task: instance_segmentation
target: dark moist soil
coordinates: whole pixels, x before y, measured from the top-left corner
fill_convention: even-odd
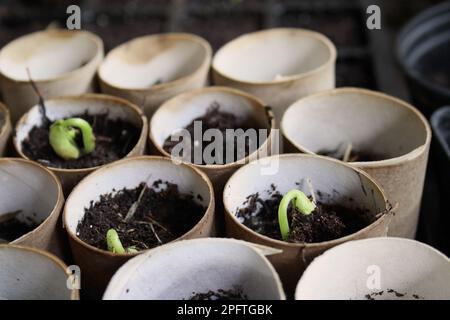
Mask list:
[[[101,196],[98,202],[91,202],[90,207],[85,209],[85,215],[82,221],[77,225],[77,236],[83,241],[100,249],[107,250],[106,233],[111,228],[115,228],[124,247],[136,246],[138,250],[149,249],[176,239],[194,227],[204,215],[205,208],[195,202],[193,194],[179,194],[178,185],[158,180],[146,188],[133,217],[128,223],[124,219],[130,208],[137,200],[146,183],[142,183],[134,189],[124,189]]]
[[[47,166],[57,168],[72,169],[89,168],[94,167],[115,161],[126,156],[137,143],[140,135],[140,129],[128,122],[120,119],[112,119],[108,118],[108,114],[91,115],[84,113],[84,114],[71,116],[82,118],[91,124],[96,138],[96,146],[94,151],[75,160],[65,160],[59,157],[53,150],[49,142],[49,124],[45,124],[40,126],[34,126],[31,130],[27,139],[22,142],[22,150],[26,156]],[[82,145],[81,133],[78,137],[78,145]]]
[[[3,113],[4,112],[0,111],[0,131],[1,133],[4,123],[4,118],[5,118]]]
[[[422,297],[417,294],[408,295],[408,293],[405,293],[399,292],[393,289],[388,289],[384,291],[384,290],[364,295],[367,300],[376,300],[375,298],[378,296],[389,296],[388,299],[397,298],[401,298],[406,297],[411,300],[414,299],[423,299],[423,297]]]
[[[194,162],[195,149],[201,148],[202,155],[205,148],[212,142],[208,141],[205,141],[196,146],[194,132],[194,121],[202,121],[202,136],[205,131],[209,129],[217,129],[221,131],[223,135],[223,153],[219,158],[219,163],[215,164],[223,164],[227,163],[226,155],[227,145],[229,143],[233,143],[234,149],[233,162],[242,159],[242,156],[238,157],[238,155],[243,155],[248,156],[250,152],[256,150],[250,150],[250,145],[255,144],[257,148],[261,145],[259,141],[251,142],[247,138],[245,141],[245,150],[239,149],[237,147],[237,142],[238,138],[236,137],[235,141],[226,141],[225,137],[226,129],[242,129],[245,131],[249,129],[261,129],[253,119],[243,119],[238,117],[231,113],[220,111],[220,106],[217,102],[213,102],[204,115],[195,119],[188,125],[184,129],[189,131],[191,138],[191,150],[190,161]],[[172,136],[169,136],[165,141],[162,148],[167,152],[171,154],[172,150],[181,140],[171,141]],[[204,165],[206,164],[202,156],[200,164]],[[215,157],[215,152],[211,154]]]
[[[353,233],[369,225],[374,220],[370,216],[368,210],[362,209],[352,209],[337,205],[331,205],[318,202],[316,208],[312,214],[306,216],[300,213],[290,205],[288,211],[288,217],[290,229],[290,234],[288,242],[299,243],[316,243],[340,238]],[[278,219],[278,209],[282,196],[272,184],[268,199],[262,199],[258,193],[248,196],[243,208],[238,209],[236,215],[243,224],[256,232],[277,240],[282,240],[279,228]]]
[[[190,297],[189,300],[248,300],[248,296],[243,293],[242,289],[238,288],[235,288],[230,290],[226,290],[220,289],[216,291],[209,291],[205,293],[197,293],[193,292],[193,296]]]
[[[39,224],[29,218],[26,222],[21,221],[16,218],[13,218],[0,223],[0,244],[4,239],[8,242],[14,241],[23,235],[35,229]]]
[[[363,150],[352,150],[350,154],[348,162],[359,162],[374,161],[378,161],[386,159],[386,156],[372,152]],[[317,152],[317,154],[334,158],[340,160],[342,160],[344,155],[343,152],[339,152],[338,150],[321,150]]]

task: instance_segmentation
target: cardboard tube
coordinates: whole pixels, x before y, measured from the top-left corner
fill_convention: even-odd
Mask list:
[[[10,117],[10,113],[8,109],[4,104],[0,103],[0,157],[3,156],[6,147],[10,137],[12,130],[12,126]]]
[[[416,231],[431,138],[431,132],[428,122],[418,110],[402,100],[380,93],[368,90],[355,88],[342,88],[310,96],[299,100],[287,109],[281,125],[283,135],[286,139],[285,147],[289,150],[313,154],[325,150],[332,150],[349,143],[353,144],[353,149],[371,152],[382,156],[380,161],[352,162],[348,164],[365,171],[375,179],[385,191],[389,201],[394,205],[398,203],[398,208],[389,229],[389,236],[413,238]]]
[[[0,158],[0,192],[2,200],[0,203],[0,216],[13,212],[17,212],[16,219],[26,222],[28,218],[40,224],[33,230],[12,241],[12,244],[23,245],[38,248],[52,252],[62,258],[65,257],[67,249],[61,236],[61,224],[58,224],[60,213],[64,203],[64,199],[61,184],[55,175],[50,171],[44,167],[34,162],[18,158]]]
[[[256,151],[244,158],[239,160],[224,164],[192,164],[197,168],[206,173],[213,183],[216,195],[220,197],[224,186],[226,182],[233,172],[246,163],[263,156],[271,155],[277,146],[273,143],[278,142],[273,131],[275,128],[275,121],[270,109],[265,108],[262,102],[256,98],[241,91],[229,88],[221,87],[207,87],[188,92],[177,96],[171,99],[162,105],[153,116],[150,123],[150,139],[152,146],[156,153],[169,157],[172,155],[163,149],[164,141],[174,133],[188,125],[195,119],[204,115],[214,102],[217,102],[220,107],[220,111],[228,112],[233,114],[239,118],[250,118],[262,128],[267,130],[266,138]],[[207,145],[211,142],[203,141],[203,144]]]
[[[77,226],[84,216],[86,207],[90,205],[91,201],[98,201],[101,195],[111,193],[113,189],[118,190],[125,188],[134,188],[151,176],[148,185],[159,179],[177,184],[181,193],[192,193],[202,196],[195,199],[206,208],[203,218],[189,231],[174,241],[185,239],[214,236],[214,196],[212,186],[206,175],[193,167],[185,164],[174,164],[169,159],[161,157],[142,156],[121,160],[105,166],[83,179],[74,189],[67,200],[63,217],[64,225],[67,231],[75,260],[81,268],[84,287],[96,297],[100,297],[108,282],[116,270],[124,263],[137,254],[117,254],[94,247],[80,240],[76,234]],[[138,254],[145,252],[141,250]]]
[[[69,289],[67,285],[70,274],[65,264],[55,256],[44,251],[23,246],[13,245],[0,245],[0,281],[2,284],[0,287],[0,299],[13,300],[79,300],[78,289]]]
[[[149,118],[163,102],[176,95],[193,89],[202,87],[208,82],[207,78],[211,61],[212,49],[207,41],[196,35],[184,33],[170,33],[166,34],[151,35],[136,38],[121,45],[110,51],[99,69],[100,85],[102,92],[124,98],[138,105],[144,106],[145,113]]]
[[[322,34],[304,29],[288,28],[278,28],[260,31],[243,35],[231,41],[218,50],[213,59],[212,68],[213,81],[217,85],[227,86],[242,90],[254,95],[273,108],[278,124],[284,112],[288,106],[300,98],[316,92],[335,88],[335,71],[336,49],[332,42]]]
[[[109,117],[114,119],[119,118],[130,122],[140,129],[140,135],[138,141],[126,156],[127,157],[135,156],[144,154],[146,145],[148,126],[147,119],[139,108],[133,104],[125,100],[115,97],[99,94],[87,94],[79,96],[55,98],[45,102],[46,107],[47,117],[52,121],[80,114],[87,112],[92,115],[97,114],[103,114],[107,113]],[[22,150],[22,142],[28,137],[29,133],[34,126],[38,126],[42,124],[42,117],[38,106],[34,106],[30,111],[25,114],[16,125],[16,130],[14,138],[14,145],[18,154],[25,159],[29,159]],[[60,178],[65,194],[68,194],[72,189],[83,177],[99,168],[99,167],[76,169],[66,169],[51,167],[47,167]]]
[[[301,274],[310,261],[327,249],[344,242],[351,240],[386,235],[390,217],[385,197],[379,186],[366,174],[338,161],[316,156],[295,154],[288,154],[277,156],[273,156],[253,162],[241,168],[235,172],[226,184],[223,195],[227,235],[231,237],[268,246],[282,250],[282,252],[268,257],[280,275],[287,293],[293,293],[296,284]],[[242,224],[236,216],[237,209],[244,207],[247,197],[258,192],[262,198],[271,196],[267,193],[273,183],[282,195],[293,189],[300,189],[309,195],[307,183],[300,183],[309,177],[316,191],[317,200],[325,203],[338,204],[352,208],[364,208],[369,209],[374,221],[366,227],[350,235],[329,241],[317,243],[291,243],[273,239],[258,233]]]
[[[334,247],[315,259],[308,267],[298,283],[295,296],[297,300],[355,300],[379,299],[383,300],[404,299],[412,300],[421,299],[450,299],[450,261],[448,257],[428,245],[409,239],[386,237],[353,241]]]
[[[86,31],[80,31],[52,29],[48,29],[23,36],[7,44],[0,52],[0,85],[4,101],[9,106],[14,123],[34,105],[38,102],[38,97],[30,84],[27,68],[32,78],[47,100],[58,96],[77,95],[94,91],[94,77],[104,55],[103,42],[98,36]]]
[[[251,300],[283,300],[285,297],[280,280],[277,273],[264,255],[260,253],[244,242],[231,239],[211,238],[182,241],[160,247],[149,251],[129,261],[118,270],[110,282],[103,297],[107,300],[177,300],[188,299],[195,293],[205,293],[210,291],[239,289]]]

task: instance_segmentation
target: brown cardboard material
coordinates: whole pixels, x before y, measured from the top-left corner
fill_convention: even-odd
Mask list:
[[[75,114],[81,114],[87,111],[90,114],[103,114],[107,112],[109,117],[125,119],[137,126],[141,131],[139,139],[137,143],[127,155],[126,157],[138,156],[144,154],[147,139],[148,125],[147,119],[139,108],[133,104],[120,98],[99,94],[87,94],[79,96],[55,98],[45,102],[47,115],[51,121],[71,116]],[[30,111],[25,114],[16,125],[16,132],[14,138],[14,145],[17,152],[22,158],[28,159],[26,155],[22,152],[22,142],[28,135],[33,126],[42,124],[42,117],[39,110],[39,106],[34,106]],[[60,178],[66,196],[72,189],[83,177],[99,168],[100,167],[77,169],[66,169],[47,167]]]
[[[241,91],[230,88],[222,87],[207,87],[194,90],[177,96],[164,103],[153,116],[150,122],[150,139],[152,146],[156,153],[163,155],[167,157],[172,157],[169,153],[163,149],[164,141],[173,133],[191,123],[193,119],[204,115],[213,102],[217,102],[220,106],[221,111],[229,112],[239,117],[252,117],[262,128],[267,129],[267,139],[257,150],[243,159],[225,164],[192,164],[197,168],[206,173],[213,183],[216,195],[221,197],[223,187],[231,174],[244,164],[260,157],[272,154],[275,140],[277,142],[274,131],[275,127],[275,121],[270,109],[265,108],[262,102],[258,99]],[[203,144],[208,144],[208,141],[204,141]]]
[[[67,231],[75,260],[80,267],[83,274],[84,288],[97,297],[101,296],[111,277],[118,268],[132,257],[146,251],[141,251],[136,254],[117,254],[94,247],[80,240],[75,233],[79,222],[84,217],[85,207],[89,206],[91,201],[98,201],[100,196],[125,187],[133,188],[150,177],[148,185],[159,179],[178,184],[180,192],[185,193],[193,192],[202,196],[200,202],[206,209],[203,218],[189,231],[174,241],[203,237],[214,236],[214,196],[211,183],[205,174],[193,167],[185,164],[174,164],[167,158],[151,156],[142,156],[121,160],[105,166],[86,177],[76,186],[68,198],[65,206],[63,218],[64,225]]]
[[[62,188],[60,183],[56,176],[51,171],[40,165],[31,161],[18,158],[0,158],[0,192],[2,200],[0,203],[0,213],[4,214],[21,210],[16,217],[20,220],[26,221],[27,217],[41,223],[35,229],[23,235],[10,243],[14,244],[28,246],[50,251],[60,257],[64,257],[66,248],[61,238],[61,226],[59,217],[64,203],[64,198]]]
[[[366,300],[370,299],[379,300],[420,300],[424,299],[437,300],[450,300],[450,259],[432,247],[414,240],[399,238],[385,237],[378,238],[353,241],[334,247],[315,259],[308,267],[298,283],[295,296],[296,300]]]
[[[76,95],[94,91],[94,77],[104,55],[103,41],[97,36],[87,31],[80,31],[57,29],[48,29],[23,36],[7,44],[0,52],[0,86],[4,100],[10,109],[13,124],[34,105],[38,103],[38,97],[30,84],[27,67],[32,78],[46,100],[59,96]]]
[[[287,110],[281,124],[282,132],[287,141],[284,145],[292,150],[313,154],[326,149],[330,150],[351,143],[355,149],[360,149],[379,153],[385,156],[384,160],[365,162],[352,162],[348,164],[363,170],[373,177],[383,188],[389,200],[393,205],[398,204],[396,214],[393,218],[389,231],[390,236],[413,238],[416,231],[427,163],[431,137],[431,131],[427,120],[416,108],[401,100],[382,93],[356,88],[340,88],[300,99]]]
[[[202,87],[208,82],[207,78],[211,61],[212,49],[207,41],[196,35],[184,33],[168,33],[139,37],[127,42],[110,51],[99,69],[100,84],[102,92],[122,97],[138,105],[143,106],[146,116],[150,117],[163,102],[176,95],[193,89]]]
[[[284,112],[288,106],[300,98],[321,91],[335,88],[335,71],[336,49],[332,42],[322,34],[304,29],[288,28],[276,28],[245,34],[231,41],[218,50],[213,59],[212,68],[214,84],[233,87],[247,92],[254,95],[273,108],[278,124]]]
[[[218,238],[205,238],[203,239],[185,240],[159,247],[151,250],[130,260],[119,269],[111,280],[102,299],[109,300],[124,300],[128,299],[147,300],[176,300],[189,299],[194,293],[204,293],[221,289],[226,290],[234,289],[237,285],[250,300],[285,300],[285,295],[277,273],[264,255],[249,244],[238,240]]]
[[[227,233],[228,236],[282,250],[282,253],[268,257],[280,275],[287,293],[292,293],[301,274],[310,261],[324,251],[338,244],[351,240],[386,235],[391,215],[388,209],[387,200],[379,186],[366,174],[341,162],[323,157],[297,154],[284,154],[286,155],[273,156],[253,162],[241,168],[235,172],[226,184],[223,195]],[[243,207],[247,197],[258,192],[261,197],[267,196],[267,192],[273,183],[279,192],[283,194],[292,189],[301,189],[309,196],[309,191],[305,182],[307,178],[311,179],[314,190],[321,192],[322,196],[315,191],[317,199],[327,203],[337,203],[351,207],[357,206],[369,209],[376,219],[373,223],[353,234],[334,240],[317,243],[289,243],[264,236],[243,225],[236,216],[237,209]]]

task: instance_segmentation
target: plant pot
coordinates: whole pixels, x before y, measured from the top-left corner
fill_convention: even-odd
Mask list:
[[[431,226],[432,228],[430,233],[438,248],[442,250],[445,254],[450,255],[450,238],[447,231],[450,227],[450,218],[447,212],[450,212],[450,206],[447,199],[450,199],[450,107],[446,106],[438,109],[433,114],[431,118],[431,124],[435,138],[432,143],[434,151],[432,156],[436,156],[434,164],[436,164],[439,174],[437,177],[439,188],[439,205],[440,211],[436,212],[435,223]]]
[[[286,139],[285,147],[289,150],[294,150],[311,154],[323,153],[340,147],[344,149],[349,142],[353,145],[353,149],[374,154],[373,161],[357,161],[349,164],[365,171],[379,183],[386,193],[387,197],[393,206],[398,205],[388,232],[390,236],[413,238],[416,231],[431,137],[431,131],[428,123],[422,114],[406,102],[378,92],[355,88],[341,88],[303,98],[292,105],[286,112],[281,125],[283,135]]]
[[[21,229],[19,225],[12,226],[18,231],[14,233],[10,233],[11,239],[4,239],[9,241],[13,244],[29,246],[49,251],[61,257],[65,256],[65,250],[61,236],[60,224],[58,224],[60,214],[64,201],[61,185],[59,181],[54,174],[42,166],[30,161],[17,158],[0,158],[0,192],[2,199],[0,203],[0,220],[6,221],[5,214],[20,211],[13,218],[22,222],[31,222],[27,220],[29,219],[38,225],[32,230],[28,230]],[[14,234],[18,236],[21,230],[27,232],[12,240]]]
[[[38,103],[38,97],[31,85],[27,71],[28,67],[32,78],[43,95],[45,99],[61,96],[82,94],[93,90],[94,78],[97,69],[103,58],[103,42],[99,37],[89,32],[82,31],[57,30],[53,29],[29,34],[12,41],[0,51],[0,83],[3,99],[10,109],[13,122],[15,122],[34,105]]]
[[[386,235],[390,217],[387,201],[381,189],[368,175],[341,162],[323,157],[297,154],[287,154],[278,156],[273,156],[253,162],[241,168],[234,173],[225,186],[223,197],[225,212],[226,227],[228,236],[282,250],[281,254],[268,257],[280,275],[287,293],[293,293],[296,284],[302,272],[311,260],[326,250],[341,243],[351,240]],[[344,205],[349,208],[363,207],[367,209],[372,221],[369,225],[351,234],[334,240],[312,243],[295,243],[278,240],[261,234],[246,226],[237,217],[238,209],[245,208],[250,196],[258,193],[263,200],[270,198],[270,194],[273,190],[272,185],[282,194],[293,189],[306,190],[306,184],[302,182],[307,178],[311,179],[318,200],[323,203]],[[308,196],[310,191],[304,191]]]
[[[9,300],[79,300],[78,291],[74,289],[68,289],[67,282],[70,275],[67,270],[67,266],[60,260],[54,256],[44,251],[26,247],[14,245],[0,245],[0,263],[2,267],[0,270],[0,280],[2,284],[0,288],[0,300],[6,299]]]
[[[148,123],[146,118],[138,107],[131,103],[122,99],[110,96],[97,94],[87,94],[79,96],[55,98],[45,101],[47,117],[52,121],[76,115],[87,113],[91,115],[101,115],[107,113],[107,119],[119,119],[126,120],[140,130],[139,136],[136,143],[133,147],[129,147],[129,151],[125,157],[129,157],[142,155],[145,151],[147,137]],[[23,142],[30,137],[30,133],[34,126],[40,126],[43,122],[39,106],[34,106],[30,111],[25,114],[16,125],[16,132],[14,138],[14,145],[19,155],[24,158],[30,159],[25,153],[23,147]],[[98,166],[85,168],[69,169],[55,167],[50,164],[46,166],[60,178],[65,194],[68,194],[72,189],[83,177],[102,166]]]
[[[4,104],[0,103],[0,157],[3,156],[6,147],[9,140],[10,135],[12,131],[12,127],[11,122],[9,110],[7,108]]]
[[[249,154],[244,158],[237,161],[221,164],[200,164],[194,163],[193,165],[207,174],[214,186],[216,196],[221,197],[223,187],[233,172],[244,164],[250,161],[261,157],[261,154],[270,155],[274,152],[276,145],[274,141],[278,142],[278,137],[274,134],[275,122],[270,109],[265,108],[262,102],[256,98],[243,92],[234,89],[222,87],[208,87],[191,91],[177,96],[164,103],[153,116],[150,123],[150,139],[155,152],[167,157],[171,157],[171,154],[163,148],[165,140],[178,130],[184,128],[195,119],[204,115],[214,102],[218,103],[220,111],[231,113],[237,117],[250,119],[261,128],[268,129],[267,137],[255,152]],[[203,141],[206,146],[209,142]]]
[[[110,282],[103,297],[107,300],[178,300],[189,299],[196,294],[205,293],[212,291],[217,293],[219,289],[230,290],[236,293],[240,291],[251,300],[284,300],[285,296],[278,275],[264,255],[244,242],[230,239],[213,238],[182,241],[151,250],[129,261],[118,270]]]
[[[295,296],[297,300],[373,300],[379,300],[406,299],[410,300],[423,299],[450,299],[450,259],[432,247],[414,240],[386,237],[353,241],[334,247],[315,259],[307,268],[298,284]]]
[[[396,48],[397,58],[408,80],[410,88],[415,104],[420,107],[422,112],[428,116],[437,108],[450,103],[450,65],[448,57],[450,53],[450,39],[448,35],[450,31],[450,3],[449,1],[436,5],[421,13],[410,21],[401,31],[397,40]]]
[[[202,38],[192,34],[174,33],[169,33],[136,38],[121,45],[109,52],[99,69],[100,84],[102,92],[122,97],[144,107],[145,113],[149,118],[163,102],[176,95],[193,89],[202,87],[206,84],[211,59],[212,51],[208,42]]]
[[[90,293],[97,297],[101,295],[111,277],[120,266],[136,254],[118,254],[99,249],[81,240],[77,235],[77,229],[78,225],[85,215],[85,208],[89,207],[92,201],[98,201],[101,195],[109,194],[114,190],[120,190],[126,187],[133,188],[148,180],[147,184],[151,185],[153,181],[160,179],[178,184],[180,192],[185,193],[194,192],[200,194],[198,201],[206,208],[203,216],[195,226],[176,240],[206,237],[214,235],[214,198],[212,186],[208,178],[202,173],[193,167],[184,164],[176,165],[167,158],[144,156],[126,159],[107,165],[83,179],[74,189],[67,200],[63,218],[65,227],[68,233],[73,254],[76,262],[81,268],[83,275],[82,279],[84,283],[83,287],[88,289]]]
[[[251,93],[273,108],[276,119],[279,123],[284,112],[288,106],[300,98],[319,91],[335,88],[335,72],[336,48],[329,39],[319,33],[302,29],[288,28],[279,28],[255,32],[241,36],[230,42],[217,51],[213,59],[212,67],[214,84],[232,87]]]

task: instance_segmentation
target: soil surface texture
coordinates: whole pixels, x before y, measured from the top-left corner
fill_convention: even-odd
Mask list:
[[[224,164],[233,162],[244,158],[253,152],[257,150],[260,145],[264,142],[259,140],[258,134],[254,137],[245,137],[244,132],[249,129],[262,129],[256,122],[249,118],[243,119],[231,113],[220,111],[220,105],[215,101],[203,116],[196,118],[184,128],[189,132],[191,140],[191,154],[182,157],[190,162],[203,165],[208,164]],[[206,130],[211,129],[218,129],[223,137],[222,150],[221,154],[216,154],[215,150],[211,153],[215,163],[211,163],[202,158],[197,160],[194,156],[196,152],[203,155],[205,150],[214,141],[198,141],[198,137],[194,135],[195,122],[201,121],[201,139]],[[174,136],[174,142],[171,135],[165,141],[162,148],[167,152],[171,154],[174,147],[182,141]],[[234,138],[230,137],[227,140],[226,129],[242,129],[242,132],[236,131]],[[245,144],[238,143],[241,139],[245,139]],[[227,148],[231,150],[227,153]]]
[[[53,150],[49,142],[49,124],[44,124],[40,126],[34,126],[29,133],[29,137],[22,142],[22,150],[25,155],[31,159],[37,161],[46,166],[56,168],[73,169],[90,168],[106,164],[115,161],[124,157],[129,153],[138,142],[141,130],[132,124],[122,119],[109,119],[107,114],[90,115],[86,113],[72,116],[72,117],[79,117],[89,122],[93,129],[96,140],[95,150],[91,153],[74,160],[66,160],[58,156]],[[78,133],[77,140],[78,146],[82,146],[82,136]]]
[[[237,287],[235,288],[230,290],[226,290],[220,289],[216,291],[209,291],[205,293],[196,293],[194,292],[192,296],[189,300],[248,300],[248,296],[244,294],[241,288]]]
[[[290,229],[290,234],[288,242],[299,243],[314,243],[332,240],[351,234],[369,225],[373,220],[368,210],[357,208],[349,208],[336,204],[333,205],[317,202],[315,211],[308,215],[304,215],[299,212],[291,204],[288,208],[288,218]],[[268,192],[270,197],[262,199],[258,193],[248,196],[243,207],[237,210],[236,216],[244,225],[261,234],[278,240],[282,240],[278,220],[278,209],[282,196],[276,189],[273,184]]]
[[[140,250],[152,248],[171,241],[181,236],[194,227],[204,215],[206,209],[194,201],[194,195],[180,193],[176,184],[157,180],[149,187],[145,182],[132,189],[124,189],[101,196],[98,202],[91,202],[90,207],[85,209],[85,215],[77,227],[77,236],[83,241],[100,249],[107,250],[106,234],[109,229],[114,228],[117,232],[124,248],[134,247]],[[131,218],[127,222],[125,219],[133,204],[137,204]]]

